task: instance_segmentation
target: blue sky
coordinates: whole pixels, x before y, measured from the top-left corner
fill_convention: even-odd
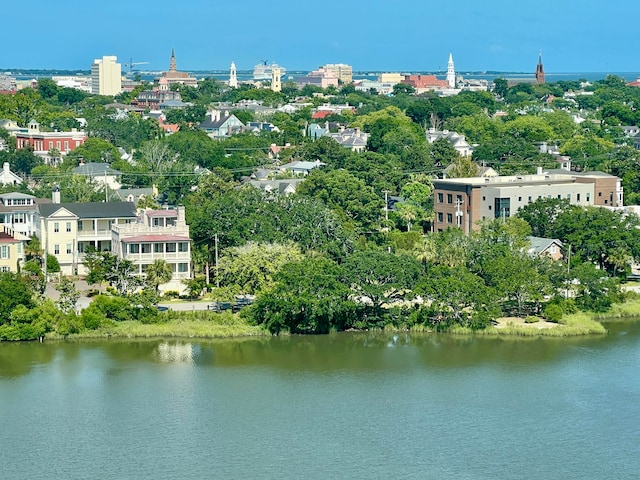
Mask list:
[[[146,0],[77,1],[73,0],[31,0],[27,3],[12,1],[3,6],[3,46],[0,52],[0,69],[38,68],[89,69],[93,59],[106,55],[117,55],[122,64],[130,60],[150,62],[141,69],[166,70],[168,66],[171,48],[175,48],[179,70],[227,69],[232,60],[240,70],[248,70],[261,60],[275,61],[289,69],[312,69],[324,63],[349,63],[357,70],[426,71],[445,69],[449,53],[453,53],[457,70],[534,71],[539,51],[543,52],[546,72],[623,72],[640,71],[640,37],[637,26],[638,0],[537,0],[533,2],[506,0],[409,0],[401,3],[388,0],[324,0],[303,3],[290,0],[187,0],[180,1]]]

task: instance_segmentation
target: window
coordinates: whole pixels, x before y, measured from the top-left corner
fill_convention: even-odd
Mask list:
[[[590,193],[586,193],[586,201],[589,202],[590,202]]]
[[[482,201],[486,201],[486,196],[483,196],[482,199]]]
[[[72,231],[72,229],[71,222],[66,222],[66,232],[68,233]]]
[[[9,257],[9,247],[7,246],[4,246],[0,247],[0,258],[4,259],[8,259]]]
[[[83,230],[83,222],[82,220],[78,220],[77,223],[77,228],[79,231]]]
[[[438,212],[438,222],[441,223],[443,222],[443,214],[442,212]]]
[[[530,196],[528,196],[528,202],[532,202],[532,197]]]
[[[453,222],[453,215],[450,213],[448,213],[447,216],[447,222],[448,224],[452,224]]]
[[[602,197],[602,192],[598,192],[598,197]]]
[[[567,200],[571,201],[571,194],[567,194],[566,199],[567,197]]]
[[[66,252],[67,254],[71,254],[72,252],[72,244],[66,244]]]
[[[189,250],[189,244],[186,242],[179,242],[178,245],[178,251],[181,252],[188,252]]]
[[[462,205],[462,195],[456,195],[456,204],[458,205]]]
[[[518,202],[522,202],[522,197],[518,197]]]
[[[576,196],[577,201],[580,202],[581,198],[581,194],[579,192]]]
[[[438,193],[438,203],[443,203],[444,201],[444,194],[442,193]]]
[[[557,196],[557,199],[561,199],[561,195],[559,193]]]
[[[178,272],[183,273],[189,272],[188,271],[188,263],[179,263],[178,266]]]
[[[166,252],[171,253],[175,253],[176,251],[176,243],[166,243]]]
[[[453,195],[451,194],[447,194],[447,202],[448,204],[452,204],[453,202]]]
[[[154,243],[154,253],[163,253],[164,251],[164,244],[162,243]]]
[[[165,226],[175,226],[177,223],[177,218],[175,217],[169,217],[171,218],[167,218],[165,222]]]
[[[60,251],[60,247],[59,244],[55,244],[54,247],[54,253],[55,255],[59,255]]]
[[[494,218],[506,218],[510,216],[510,198],[496,198],[494,202],[495,206],[494,214]]]
[[[161,218],[153,218],[153,226],[156,227],[163,226]]]
[[[59,232],[59,224],[58,222],[54,222],[54,232]]]
[[[13,223],[16,224],[20,224],[25,223],[25,214],[23,213],[14,213],[13,216]]]
[[[68,141],[64,141],[64,150],[67,151],[69,150],[69,143]]]
[[[146,254],[152,253],[151,252],[151,244],[149,243],[145,243],[141,245],[141,253]]]
[[[17,246],[17,252],[18,254],[22,254],[22,243],[18,243]]]
[[[2,272],[10,272],[10,267],[6,266],[3,266],[2,268]]]
[[[140,245],[139,244],[132,243],[129,247],[129,253],[134,254],[135,254],[139,253],[140,249]]]

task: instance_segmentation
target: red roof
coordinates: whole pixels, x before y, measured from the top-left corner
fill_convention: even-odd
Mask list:
[[[322,111],[318,111],[313,113],[312,115],[312,119],[323,119],[335,113],[336,112],[331,111],[323,110]]]
[[[145,212],[147,213],[145,214],[150,217],[176,217],[178,214],[177,210],[153,210]]]
[[[152,234],[148,235],[142,235],[131,237],[123,238],[121,242],[128,243],[151,243],[179,241],[190,241],[190,238],[181,236],[165,234],[159,234],[155,235]]]

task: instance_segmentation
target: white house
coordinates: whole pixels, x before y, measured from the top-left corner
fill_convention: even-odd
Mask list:
[[[473,152],[471,145],[467,142],[464,136],[457,133],[446,130],[440,131],[430,128],[427,132],[427,139],[430,144],[434,143],[437,140],[443,138],[447,140],[461,156],[470,157]]]
[[[142,210],[136,221],[128,224],[113,224],[111,234],[111,240],[112,252],[120,258],[132,261],[137,270],[137,275],[144,276],[149,265],[153,264],[155,260],[161,259],[167,262],[172,271],[172,278],[170,282],[159,287],[161,291],[175,290],[183,293],[187,288],[181,281],[191,278],[191,243],[189,227],[186,223],[184,207],[178,207],[174,209],[158,210],[149,209]]]

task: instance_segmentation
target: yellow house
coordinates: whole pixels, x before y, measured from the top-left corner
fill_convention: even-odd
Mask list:
[[[28,242],[29,238],[22,234],[14,231],[10,227],[4,226],[0,233],[0,272],[18,272],[18,266],[22,264],[24,260],[24,256],[25,244]]]
[[[125,224],[136,220],[136,206],[130,202],[88,202],[86,203],[60,203],[42,204],[38,206],[38,228],[37,235],[45,251],[58,259],[62,274],[69,275],[86,273],[82,263],[84,254],[88,248],[92,247],[99,251],[111,251],[111,226],[115,224]]]

